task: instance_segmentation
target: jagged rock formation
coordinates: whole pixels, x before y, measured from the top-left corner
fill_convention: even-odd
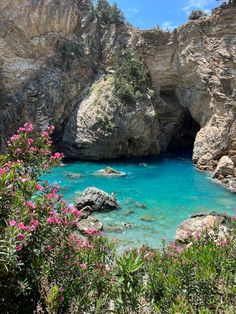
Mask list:
[[[164,100],[167,106],[172,102],[180,104],[180,111],[183,108],[189,112],[193,120],[198,123],[200,130],[197,134],[194,146],[193,160],[203,169],[210,169],[215,167],[214,161],[217,160],[225,153],[235,154],[235,145],[236,127],[235,120],[236,82],[235,72],[236,68],[235,48],[236,42],[236,8],[232,7],[224,10],[218,10],[210,17],[191,22],[179,28],[172,33],[163,33],[157,30],[149,31],[143,33],[144,42],[141,46],[152,78],[153,86],[158,92],[159,97]],[[172,117],[168,117],[169,121],[170,126],[173,122]],[[175,132],[176,126],[171,131]]]
[[[234,4],[215,10],[212,16],[189,22],[170,33],[157,29],[145,31],[139,31],[125,24],[118,14],[103,15],[103,7],[107,5],[105,0],[100,0],[100,8],[95,10],[90,0],[10,0],[0,2],[0,99],[1,113],[0,118],[1,148],[4,149],[6,139],[20,125],[25,121],[31,121],[41,130],[49,124],[56,124],[56,132],[54,141],[69,157],[87,159],[91,160],[124,156],[145,156],[178,147],[194,145],[193,158],[198,167],[204,170],[213,170],[222,156],[230,156],[236,167],[236,88],[236,9]],[[148,95],[129,104],[115,96],[113,73],[120,51],[131,48],[141,56],[149,72],[154,95]]]

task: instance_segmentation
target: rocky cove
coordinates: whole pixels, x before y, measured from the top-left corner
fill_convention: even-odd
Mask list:
[[[70,158],[88,160],[98,160],[124,157],[156,155],[174,148],[193,147],[193,161],[201,170],[215,170],[221,158],[225,157],[218,166],[224,168],[217,177],[228,188],[235,191],[235,161],[236,157],[235,130],[235,20],[236,12],[235,3],[214,10],[211,16],[191,21],[169,33],[160,29],[144,30],[137,30],[124,22],[117,11],[112,16],[106,13],[106,1],[100,1],[100,7],[95,9],[91,1],[87,0],[44,1],[13,0],[0,3],[1,16],[0,49],[0,92],[1,114],[0,121],[1,149],[4,150],[6,139],[25,121],[31,122],[39,129],[44,129],[50,124],[55,124],[56,130],[53,143]],[[137,93],[133,100],[117,95],[114,91],[114,73],[122,60],[121,51],[124,55],[131,52],[137,56],[145,69],[146,81],[137,82]]]
[[[200,10],[191,12],[187,23],[171,31],[156,28],[143,30],[135,28],[127,22],[117,5],[105,0],[9,0],[0,2],[0,277],[0,313],[50,314],[69,313],[81,314],[104,313],[128,314],[205,313],[214,314],[235,313],[236,303],[235,279],[236,275],[236,214],[235,210],[236,172],[236,0],[224,2],[209,15]]]
[[[196,213],[200,214],[199,222],[201,222],[201,215],[211,212],[215,212],[221,215],[225,213],[231,216],[235,214],[235,195],[214,182],[209,174],[197,171],[191,160],[191,154],[187,151],[172,153],[150,158],[135,158],[102,162],[68,162],[63,166],[54,168],[43,176],[42,180],[49,180],[50,184],[58,184],[65,199],[68,203],[73,204],[82,211],[81,220],[77,227],[83,232],[89,229],[100,230],[115,242],[119,251],[129,248],[137,248],[144,244],[154,248],[161,247],[163,239],[169,243],[175,239],[176,231],[183,221]],[[110,175],[111,168],[117,170],[116,175]],[[100,169],[105,169],[109,166],[107,176]]]

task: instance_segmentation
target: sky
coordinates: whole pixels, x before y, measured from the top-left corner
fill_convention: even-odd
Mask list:
[[[189,13],[193,10],[197,9],[201,9],[206,11],[207,13],[211,13],[211,10],[216,7],[220,4],[215,0],[109,0],[110,4],[116,2],[118,6],[123,12],[127,20],[133,25],[139,28],[143,29],[152,28],[158,25],[162,28],[172,30],[182,24],[187,22]]]

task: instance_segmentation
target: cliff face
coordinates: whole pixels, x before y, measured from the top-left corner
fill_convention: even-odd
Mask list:
[[[11,134],[25,121],[32,121],[38,129],[43,129],[49,124],[56,124],[55,143],[69,156],[75,158],[92,159],[113,158],[123,156],[145,156],[181,146],[188,146],[194,143],[193,161],[202,169],[214,169],[222,155],[229,155],[236,160],[236,124],[235,120],[236,96],[236,6],[217,10],[210,17],[190,22],[171,33],[159,30],[139,31],[128,26],[119,19],[106,19],[92,4],[90,0],[10,0],[0,2],[0,102],[1,110],[0,121],[1,147],[4,148],[6,138]],[[140,54],[149,71],[155,96],[148,95],[130,105],[114,96],[113,70],[117,63],[118,53],[130,47]]]
[[[176,98],[180,105],[189,112],[194,121],[198,123],[200,130],[197,134],[194,146],[193,159],[199,167],[208,169],[214,167],[215,161],[225,154],[236,154],[236,148],[235,144],[236,130],[235,118],[236,98],[236,7],[231,7],[224,10],[216,10],[213,16],[195,21],[190,22],[186,25],[179,28],[170,34],[164,34],[157,30],[142,32],[143,41],[140,45],[144,54],[151,76],[154,88],[157,90],[158,96],[168,103]],[[169,124],[173,123],[171,118]],[[166,98],[167,94],[170,96]]]

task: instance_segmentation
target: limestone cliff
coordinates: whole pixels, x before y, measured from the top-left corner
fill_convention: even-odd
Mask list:
[[[126,156],[143,156],[156,154],[172,148],[192,145],[194,141],[193,159],[200,169],[214,170],[222,156],[229,156],[236,164],[236,9],[234,5],[215,10],[211,16],[190,22],[171,32],[165,32],[159,29],[139,31],[124,23],[119,12],[106,8],[106,0],[100,1],[100,8],[94,8],[91,0],[9,0],[0,2],[0,99],[1,113],[0,118],[1,148],[4,149],[6,138],[11,134],[25,121],[32,121],[38,129],[43,129],[49,124],[56,124],[56,131],[54,141],[69,157],[93,160]],[[129,104],[115,95],[113,74],[121,52],[130,48],[138,54],[148,69],[154,94],[145,96]]]

